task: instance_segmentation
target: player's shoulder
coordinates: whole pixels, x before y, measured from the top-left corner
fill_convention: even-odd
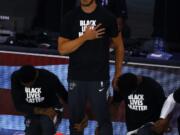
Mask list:
[[[151,77],[147,76],[143,76],[143,79],[145,83],[150,85],[151,86],[155,86],[156,85],[157,86],[158,85],[159,87],[160,83],[158,81]]]
[[[19,70],[14,71],[11,75],[11,78],[18,78],[19,74]]]
[[[39,75],[42,76],[46,77],[50,79],[57,77],[56,76],[54,73],[46,69],[38,69]]]
[[[37,69],[40,75],[41,74],[51,74],[49,75],[53,74],[53,73],[46,69]]]

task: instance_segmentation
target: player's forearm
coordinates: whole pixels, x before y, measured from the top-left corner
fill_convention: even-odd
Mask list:
[[[45,108],[38,107],[34,107],[33,112],[35,114],[42,114],[40,115],[44,114],[45,110]]]
[[[57,116],[57,112],[55,111],[61,111],[62,113],[63,109],[64,108],[55,108],[49,107],[47,108],[35,107],[33,111],[34,111],[34,114],[43,115],[47,116],[52,120],[54,120],[55,116]]]
[[[170,95],[169,95],[165,102],[164,103],[164,104],[162,108],[160,118],[165,119],[173,110],[176,104],[176,103],[173,97],[173,94],[172,94]]]
[[[124,46],[122,41],[120,40],[117,44],[115,48],[115,75],[117,75],[117,76],[121,74],[122,66],[124,58]]]
[[[58,50],[61,55],[65,55],[73,52],[77,50],[82,44],[86,42],[86,40],[87,40],[85,36],[82,36],[73,40],[63,41],[62,40],[61,36],[58,40]]]

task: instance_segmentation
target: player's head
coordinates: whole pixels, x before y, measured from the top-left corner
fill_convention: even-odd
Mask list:
[[[21,83],[25,85],[28,84],[33,83],[31,82],[35,82],[33,81],[35,80],[37,76],[37,72],[36,68],[31,65],[26,65],[22,66],[19,70],[19,75]]]
[[[95,2],[97,1],[95,0],[80,0],[81,2],[81,6],[86,7],[90,6],[91,5]]]
[[[136,75],[132,73],[126,73],[122,75],[118,78],[117,85],[119,90],[122,91],[126,90],[127,89],[133,90],[137,88],[138,84],[138,80]]]

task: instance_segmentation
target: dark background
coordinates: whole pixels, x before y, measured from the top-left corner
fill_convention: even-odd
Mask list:
[[[58,32],[60,31],[60,23],[63,15],[71,8],[75,5],[75,0],[0,0],[0,15],[10,15],[10,21],[4,21],[0,20],[0,27],[3,28],[7,27],[9,29],[17,31],[22,32],[34,29],[41,29]],[[127,0],[128,16],[128,24],[131,30],[131,37],[136,38],[142,37],[143,38],[151,38],[152,34],[154,31],[153,26],[154,22],[153,21],[153,16],[155,12],[155,17],[156,23],[158,28],[162,29],[164,37],[170,42],[174,42],[179,43],[180,37],[180,1],[178,0],[136,0],[130,1],[132,0]],[[158,6],[154,6],[155,2],[160,4]]]

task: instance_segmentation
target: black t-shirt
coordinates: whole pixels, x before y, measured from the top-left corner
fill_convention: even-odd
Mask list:
[[[141,77],[143,78],[141,83],[140,83],[136,89],[128,89],[124,88],[124,98],[126,109],[126,118],[127,130],[130,131],[134,130],[140,127],[144,124],[148,122],[150,122],[158,120],[162,106],[164,102],[165,98],[164,92],[162,88],[159,83],[148,77]]]
[[[178,88],[174,93],[174,98],[177,103],[180,103],[180,88]]]
[[[23,112],[28,114],[32,114],[33,112],[34,107],[45,107],[43,108],[50,107],[57,107],[61,108],[61,104],[59,101],[58,96],[62,98],[63,100],[67,101],[67,97],[68,97],[67,93],[64,87],[56,76],[52,73],[46,70],[42,69],[37,69],[39,74],[36,80],[32,86],[30,87],[25,86],[20,83],[19,73],[18,72],[20,71],[16,71],[12,74],[11,81],[11,89],[12,96],[14,103],[15,106],[18,111]]]
[[[106,34],[104,34],[103,38],[89,41],[87,41],[79,48],[74,52],[73,51],[70,55],[69,66],[68,79],[73,80],[95,81],[102,80],[108,80],[109,78],[109,47],[110,43],[109,42],[111,37],[115,37],[118,35],[118,31],[117,27],[116,18],[104,8],[98,6],[95,11],[89,14],[84,13],[81,9],[80,7],[75,9],[66,15],[62,24],[61,33],[61,37],[67,38],[71,40],[75,39],[82,35],[85,30],[86,26],[91,24],[93,27],[99,24],[100,23],[102,24],[101,29],[103,26],[106,30]]]

